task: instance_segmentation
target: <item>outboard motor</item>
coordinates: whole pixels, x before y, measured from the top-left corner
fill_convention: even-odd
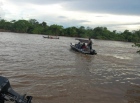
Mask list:
[[[23,96],[14,91],[11,87],[8,79],[4,77],[0,76],[0,103],[4,103],[6,101],[13,101],[15,103],[31,103],[32,97],[33,96],[29,96],[23,95]]]
[[[96,51],[92,49],[90,52],[92,55],[96,55],[98,53]]]

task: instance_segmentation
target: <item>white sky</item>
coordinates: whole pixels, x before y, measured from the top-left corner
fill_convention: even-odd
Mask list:
[[[139,13],[140,7],[140,1],[138,0],[127,0],[120,0],[116,1],[112,0],[65,0],[16,0],[0,0],[0,17],[9,21],[10,20],[16,20],[23,19],[27,20],[31,19],[35,19],[40,22],[46,21],[45,22],[49,25],[56,24],[61,25],[65,27],[69,27],[74,26],[78,27],[82,26],[86,27],[90,27],[94,28],[99,26],[106,27],[110,30],[112,30],[123,31],[127,29],[131,31],[132,30],[136,30],[140,29],[140,11]]]

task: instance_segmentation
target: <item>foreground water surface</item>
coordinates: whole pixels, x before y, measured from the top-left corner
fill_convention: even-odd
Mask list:
[[[97,51],[98,55],[86,55],[72,51],[70,48],[70,43],[76,42],[74,38],[64,37],[60,37],[60,39],[51,39],[43,38],[42,35],[38,35],[11,33],[0,32],[0,75],[4,76],[8,78],[13,89],[21,94],[27,94],[33,96],[32,103],[140,103],[140,55],[135,52],[139,49],[132,47],[133,43],[121,42],[115,41],[93,40],[93,48]]]

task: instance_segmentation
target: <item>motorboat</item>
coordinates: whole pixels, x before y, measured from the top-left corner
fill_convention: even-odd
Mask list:
[[[43,38],[54,39],[59,39],[59,37],[55,36],[43,36]]]
[[[86,47],[87,42],[88,44],[88,40],[80,39],[75,39],[80,41],[77,43],[73,43],[75,44],[70,43],[70,46],[72,50],[85,54],[96,55],[98,53],[93,49],[90,50],[87,45]],[[84,46],[83,47],[83,45],[84,45]]]

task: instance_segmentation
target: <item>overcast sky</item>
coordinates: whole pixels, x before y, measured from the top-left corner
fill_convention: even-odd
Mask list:
[[[86,27],[90,27],[94,28],[99,26],[102,27],[106,27],[110,30],[113,31],[111,30],[123,31],[127,29],[131,31],[132,30],[139,30],[140,28],[140,0],[0,0],[0,17],[4,19],[10,21],[10,20],[14,20],[25,19],[23,20],[35,19],[40,22],[46,21],[45,22],[49,25],[56,24],[61,25],[64,27],[69,27],[74,26],[78,27],[82,26]]]

